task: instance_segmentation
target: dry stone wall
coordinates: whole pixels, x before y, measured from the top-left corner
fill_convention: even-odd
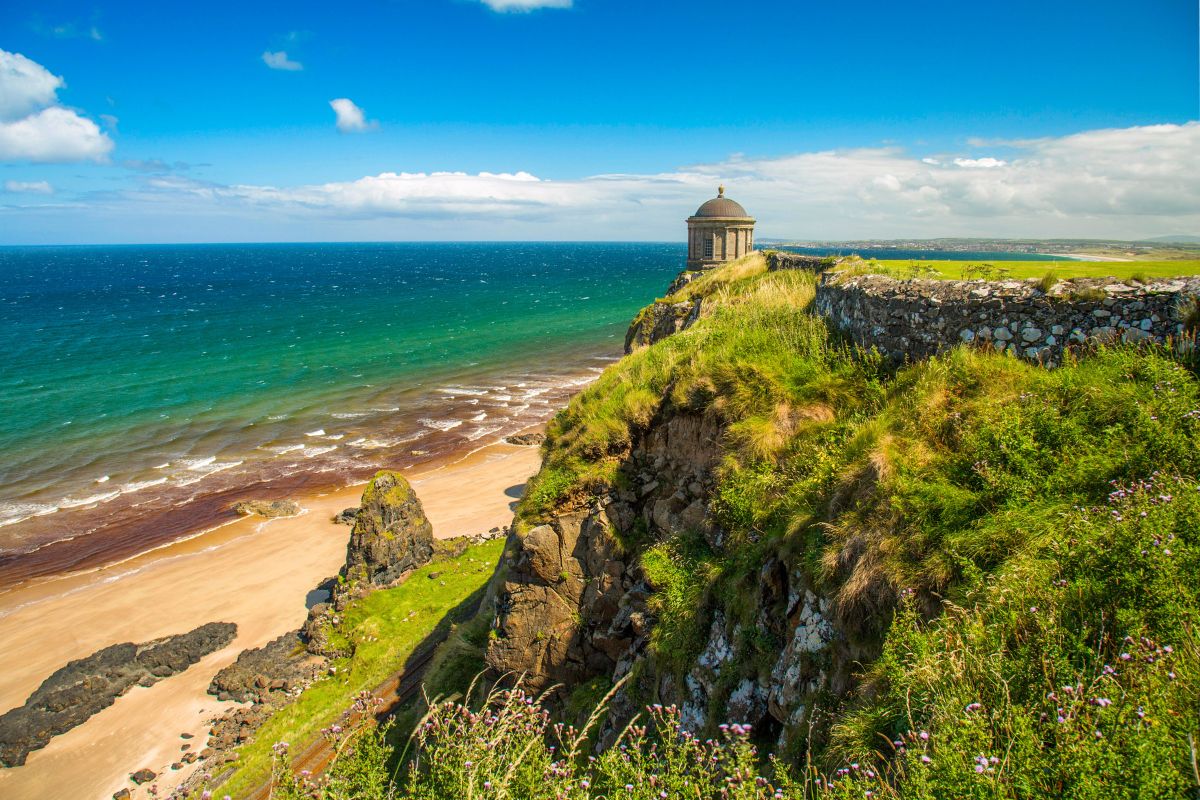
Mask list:
[[[833,257],[822,257],[806,255],[782,251],[769,251],[765,253],[768,271],[791,270],[805,270],[819,273],[825,271],[835,264],[837,259]]]
[[[1045,292],[1037,281],[981,281],[902,280],[878,275],[848,276],[826,272],[817,290],[813,308],[861,345],[875,348],[896,360],[914,360],[927,357],[961,343],[989,347],[1050,366],[1061,363],[1065,349],[1093,343],[1171,341],[1183,346],[1194,346],[1194,337],[1185,334],[1184,311],[1200,293],[1200,277],[1172,279],[1132,285],[1109,279],[1063,280]]]

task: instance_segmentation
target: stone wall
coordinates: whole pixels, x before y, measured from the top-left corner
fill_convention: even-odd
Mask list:
[[[1052,366],[1061,362],[1065,349],[1086,344],[1116,342],[1174,341],[1194,346],[1194,337],[1184,335],[1184,308],[1200,295],[1200,277],[1158,280],[1147,284],[1128,284],[1109,279],[1083,279],[1059,282],[1046,292],[1035,280],[994,282],[982,281],[903,280],[877,275],[848,276],[826,272],[817,290],[813,307],[862,346],[873,346],[896,360],[917,360],[963,343],[989,347]]]
[[[766,258],[768,271],[790,270],[805,270],[820,273],[828,269],[836,263],[836,259],[832,257],[820,257],[800,254],[783,251],[766,251]]]

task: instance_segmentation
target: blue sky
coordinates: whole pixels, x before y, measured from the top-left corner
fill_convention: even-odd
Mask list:
[[[760,235],[813,238],[952,235],[1123,236],[1200,233],[1200,197],[1198,151],[1197,6],[1194,0],[858,3],[571,0],[405,0],[353,3],[79,3],[8,0],[0,11],[0,242],[179,241],[501,238],[678,239],[682,218],[721,181],[760,218]]]

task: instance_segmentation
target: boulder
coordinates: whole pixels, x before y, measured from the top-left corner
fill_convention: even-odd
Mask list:
[[[287,517],[299,515],[303,509],[293,500],[275,500],[271,501],[257,500],[249,500],[236,503],[232,506],[232,510],[243,516],[250,516],[255,515],[267,518]]]
[[[130,780],[140,785],[153,780],[157,777],[156,773],[148,769],[142,769],[130,775]]]
[[[521,446],[539,446],[545,439],[545,434],[540,432],[532,432],[530,433],[523,433],[512,435],[505,437],[504,441],[510,444]]]
[[[335,515],[332,520],[336,524],[341,524],[354,525],[359,511],[358,507],[347,508]]]

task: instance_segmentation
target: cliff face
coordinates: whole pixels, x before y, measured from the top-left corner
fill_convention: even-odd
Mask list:
[[[1029,723],[1033,751],[1055,736],[1040,725],[1062,715],[1045,696],[1060,674],[1099,675],[1129,641],[1177,639],[1190,609],[1174,606],[1178,590],[1141,591],[1160,574],[1136,566],[1170,537],[1197,530],[1182,506],[1165,512],[1170,530],[1130,534],[1125,498],[1145,493],[1168,505],[1178,493],[1145,489],[1164,475],[1197,475],[1200,401],[1193,364],[1167,348],[1145,345],[1087,350],[1052,370],[989,347],[960,347],[908,364],[861,346],[885,331],[838,333],[844,321],[821,302],[835,282],[818,278],[817,264],[759,260],[701,274],[635,319],[628,341],[642,344],[571,402],[547,428],[544,466],[524,498],[493,588],[496,605],[485,657],[495,676],[522,676],[535,691],[553,687],[562,711],[574,715],[619,680],[600,741],[604,744],[647,704],[677,705],[687,726],[707,737],[719,723],[750,723],[760,741],[797,763],[810,756],[828,767],[881,758],[879,744],[920,730],[950,739],[981,706]],[[1158,295],[1120,300],[1107,294],[1062,298],[1052,313],[1129,317],[1153,334]],[[961,305],[981,326],[998,313],[1023,332],[1007,292],[1033,294],[1038,286],[974,283]],[[904,299],[879,305],[910,340],[934,327]],[[1153,696],[1174,709],[1192,702],[1165,683],[1138,683],[1142,706]],[[688,297],[687,326],[655,322]],[[1081,606],[1066,586],[1101,580]],[[984,747],[1007,752],[1014,734],[1006,729]],[[952,282],[925,291],[935,300],[964,288]],[[960,747],[969,774],[979,744]],[[906,291],[922,292],[923,283],[884,279]],[[1045,641],[1013,650],[1035,628]],[[1089,720],[1079,742],[1100,743]],[[1072,560],[1086,539],[1087,566]],[[845,285],[875,284],[849,273]],[[1114,631],[1111,620],[1136,620]]]
[[[851,666],[874,653],[868,648],[853,646],[833,618],[830,599],[821,594],[804,564],[776,556],[762,564],[757,594],[743,598],[753,611],[726,609],[718,601],[706,609],[703,647],[689,658],[685,670],[654,655],[648,647],[652,630],[669,611],[650,600],[657,588],[640,564],[647,545],[686,535],[699,535],[711,550],[726,556],[726,536],[710,511],[724,428],[718,414],[668,410],[658,416],[637,440],[619,469],[628,488],[612,492],[589,507],[563,510],[546,523],[510,540],[511,563],[498,593],[496,625],[485,659],[495,674],[524,674],[528,687],[538,692],[557,684],[563,697],[574,687],[597,677],[613,683],[630,678],[613,699],[605,736],[619,729],[648,702],[680,706],[684,722],[695,731],[723,722],[748,723],[783,742],[806,725],[812,698],[822,693],[842,694],[851,688]],[[772,641],[773,655],[768,666],[762,663],[760,650],[747,644],[765,639]]]

